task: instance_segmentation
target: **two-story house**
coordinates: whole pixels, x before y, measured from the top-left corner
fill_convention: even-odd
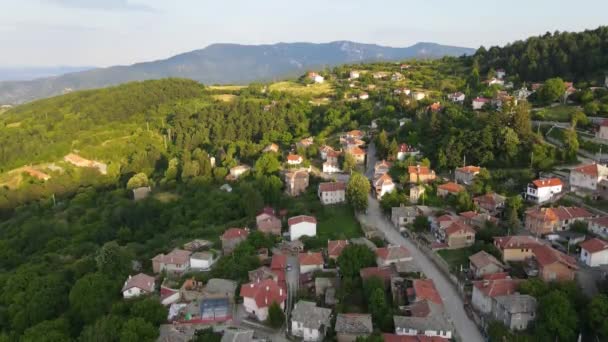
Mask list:
[[[170,253],[166,254],[159,254],[155,256],[152,260],[152,264],[154,273],[159,273],[163,271],[167,271],[169,273],[182,273],[188,270],[190,266],[190,256],[192,252],[178,249],[173,249]]]
[[[418,165],[414,166],[408,166],[409,182],[412,183],[425,183],[433,181],[436,179],[435,171],[431,170],[429,167]]]
[[[300,300],[295,305],[291,313],[291,334],[302,339],[304,341],[323,341],[327,330],[331,327],[331,309],[318,307],[314,302]]]
[[[608,264],[608,242],[604,240],[596,238],[591,239],[587,240],[580,244],[581,249],[580,256],[581,261],[590,267],[594,267]]]
[[[155,278],[142,273],[132,276],[129,275],[122,288],[123,298],[128,299],[152,293],[155,291]]]
[[[563,185],[562,181],[558,178],[551,178],[547,179],[539,179],[535,180],[527,186],[526,196],[527,200],[540,204],[547,202],[554,198],[558,194],[562,192]]]
[[[596,191],[599,183],[602,180],[607,179],[608,175],[608,169],[605,165],[597,164],[589,164],[587,165],[582,165],[571,170],[569,179],[570,183],[570,186],[573,191],[582,191],[580,192]]]
[[[287,296],[286,291],[274,281],[270,279],[267,279],[262,281],[243,284],[240,290],[240,296],[243,297],[243,306],[246,312],[255,316],[260,321],[265,321],[268,317],[268,309],[273,303],[277,303],[283,310],[285,307],[285,303]]]
[[[322,204],[328,205],[333,204],[344,203],[346,200],[345,194],[346,192],[346,184],[343,182],[324,182],[319,184],[318,189],[318,196]]]
[[[303,236],[308,236],[312,237],[316,236],[316,230],[317,222],[316,218],[311,216],[305,215],[299,215],[288,219],[288,224],[291,242],[292,241],[296,240]]]
[[[463,166],[465,167],[456,168],[455,173],[455,182],[461,184],[470,185],[473,181],[475,176],[480,172],[481,168],[478,166]]]
[[[555,208],[533,208],[526,211],[525,226],[528,231],[538,236],[545,235],[553,232],[567,230],[573,222],[588,220],[594,216],[584,208],[576,207],[564,207],[560,206]]]
[[[285,181],[286,193],[291,196],[298,196],[304,192],[305,192],[308,187],[309,183],[309,174],[307,170],[298,170],[285,173]]]
[[[249,229],[245,228],[229,228],[224,232],[220,238],[222,245],[222,250],[225,255],[231,254],[238,245],[242,242],[246,240],[249,234]]]

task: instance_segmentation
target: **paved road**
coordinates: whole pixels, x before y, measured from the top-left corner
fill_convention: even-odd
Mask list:
[[[410,251],[418,267],[424,272],[426,276],[434,281],[435,285],[443,300],[445,309],[450,318],[462,341],[471,342],[484,341],[483,337],[475,324],[466,314],[464,310],[464,304],[456,290],[450,281],[424,253],[413,243],[409,240],[403,237],[383,215],[378,201],[370,195],[369,198],[369,204],[367,212],[359,215],[359,219],[363,222],[371,226],[375,227],[382,232],[390,244],[404,246]],[[366,175],[373,176],[375,159],[375,148],[372,142],[368,149],[368,169]]]

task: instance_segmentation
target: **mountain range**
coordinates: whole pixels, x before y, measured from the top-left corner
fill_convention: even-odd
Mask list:
[[[294,76],[302,73],[308,69],[352,63],[379,61],[396,61],[414,58],[426,59],[474,54],[475,49],[428,43],[418,43],[409,47],[398,48],[344,41],[326,43],[281,43],[269,45],[214,44],[202,49],[176,55],[167,59],[141,63],[125,66],[114,66],[69,73],[62,75],[26,81],[8,81],[0,82],[0,104],[19,104],[76,90],[99,88],[127,82],[170,77],[188,78],[207,84],[241,84],[259,81],[267,81]]]

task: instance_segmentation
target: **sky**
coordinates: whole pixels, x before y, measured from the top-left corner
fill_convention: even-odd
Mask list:
[[[0,67],[27,66],[98,66],[123,65],[166,58],[176,54],[202,48],[214,43],[267,44],[281,42],[325,42],[345,40],[399,47],[409,46],[421,41],[468,47],[499,45],[550,31],[580,31],[608,24],[608,0],[579,0],[574,3],[563,0],[365,0],[97,0],[0,0]]]

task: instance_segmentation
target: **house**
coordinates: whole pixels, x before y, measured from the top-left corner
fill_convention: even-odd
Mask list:
[[[533,248],[533,253],[539,267],[539,275],[545,282],[554,281],[571,281],[575,279],[575,274],[579,267],[578,267],[575,259],[547,245],[546,245]]]
[[[280,219],[277,216],[276,218],[274,209],[270,208],[264,208],[263,212],[257,215],[256,218],[257,229],[262,232],[266,234],[281,235],[282,223]]]
[[[196,252],[190,255],[190,269],[204,271],[211,269],[212,265],[218,260],[220,256],[218,252],[212,250],[210,251],[206,251]]]
[[[413,91],[415,92],[411,92],[411,97],[416,100],[419,101],[425,98],[426,96],[427,95],[423,92],[421,91]]]
[[[493,306],[493,299],[500,296],[505,296],[515,294],[519,285],[523,281],[518,279],[513,279],[506,273],[500,273],[486,276],[481,280],[473,281],[473,288],[471,300],[472,306],[482,314],[491,314]]]
[[[483,213],[487,213],[494,216],[501,213],[505,206],[506,199],[505,197],[492,192],[481,196],[475,197],[473,200],[475,204],[480,210]]]
[[[316,303],[307,301],[299,300],[295,305],[291,313],[291,334],[302,339],[304,341],[323,341],[327,329],[330,328],[332,309],[317,307]]]
[[[605,239],[608,239],[608,216],[602,216],[604,217],[600,217],[588,220],[589,224],[589,230],[595,234]]]
[[[327,253],[329,259],[337,260],[337,259],[340,255],[345,247],[349,245],[348,240],[328,240]]]
[[[128,299],[152,293],[155,291],[155,278],[142,273],[140,273],[134,276],[129,276],[125,282],[122,288],[123,298]]]
[[[191,253],[192,252],[178,249],[175,249],[166,255],[161,253],[155,256],[152,260],[153,272],[155,273],[159,273],[163,271],[166,271],[170,273],[183,273],[189,269],[189,258]]]
[[[599,125],[598,129],[595,134],[595,137],[601,139],[608,140],[608,120],[602,120]]]
[[[194,252],[204,248],[207,248],[212,246],[212,242],[207,240],[201,239],[195,239],[186,243],[182,246],[184,250]]]
[[[534,256],[533,249],[545,245],[545,243],[537,238],[525,235],[517,235],[515,236],[494,237],[494,245],[500,250],[503,262],[520,262],[525,260]]]
[[[386,290],[390,287],[390,282],[392,277],[396,275],[393,266],[384,266],[382,267],[369,267],[360,269],[359,274],[362,280],[365,281],[373,277],[375,277],[383,281]]]
[[[454,220],[445,230],[445,241],[451,249],[455,249],[468,247],[474,244],[475,240],[475,230],[470,226],[464,223],[459,220]]]
[[[608,178],[608,169],[605,165],[597,164],[589,164],[587,165],[582,165],[572,169],[570,172],[569,180],[571,189],[574,191],[596,191],[598,187],[598,184],[600,181]]]
[[[492,255],[484,251],[481,251],[477,253],[469,256],[470,266],[469,268],[471,276],[474,278],[481,278],[487,275],[504,272],[506,266],[503,264]]]
[[[331,174],[333,173],[337,173],[341,172],[341,170],[338,163],[336,162],[332,162],[328,161],[323,163],[322,168],[323,173]]]
[[[455,182],[463,184],[468,185],[472,184],[473,181],[475,176],[480,172],[481,168],[478,166],[463,166],[465,167],[457,168],[455,171]]]
[[[473,98],[472,105],[473,110],[479,110],[483,109],[484,106],[488,105],[491,101],[490,99],[481,97],[478,97],[474,99]]]
[[[237,282],[229,279],[216,278],[212,278],[207,281],[202,291],[204,298],[215,299],[227,299],[229,303],[235,303],[235,294],[237,287]]]
[[[296,154],[288,154],[287,158],[287,164],[291,166],[295,166],[299,165],[303,162],[303,158],[300,156]]]
[[[433,103],[427,107],[427,110],[431,112],[439,112],[442,108],[440,102],[435,102]]]
[[[307,148],[313,145],[314,139],[313,137],[307,137],[309,138],[304,138],[297,142],[296,145],[299,148]]]
[[[383,160],[375,163],[374,168],[374,176],[380,176],[384,174],[389,172],[390,168],[392,167],[392,163],[385,161],[387,160]]]
[[[377,265],[381,267],[401,262],[412,261],[413,259],[410,253],[405,247],[401,246],[397,246],[389,245],[389,246],[376,249],[375,253]]]
[[[287,297],[286,291],[274,281],[269,279],[267,279],[262,281],[243,284],[240,290],[240,296],[243,297],[243,305],[246,312],[255,316],[260,321],[265,321],[268,317],[268,309],[273,303],[277,303],[283,310],[285,307],[285,301]]]
[[[452,338],[452,328],[445,313],[442,299],[435,287],[434,282],[429,279],[414,279],[412,288],[408,288],[406,292],[410,303],[405,310],[411,315],[407,316],[393,316],[396,335],[407,335],[412,336],[423,335],[431,337],[438,337],[448,339]]]
[[[324,83],[324,77],[315,72],[310,72],[307,74],[307,78],[315,83]]]
[[[286,269],[288,265],[287,259],[289,255],[283,254],[273,254],[271,261],[270,267],[271,271],[277,275],[277,280],[278,284],[283,285],[285,284]]]
[[[359,130],[352,130],[350,131],[345,133],[345,138],[350,139],[362,139],[365,137],[365,133],[363,131]]]
[[[333,151],[335,150],[330,146],[328,145],[325,145],[321,147],[320,146],[319,153],[322,160],[326,160],[328,152]]]
[[[596,238],[591,239],[587,240],[580,244],[581,250],[580,257],[581,261],[587,265],[587,266],[594,267],[608,264],[608,242],[604,240]]]
[[[465,191],[464,187],[456,183],[452,182],[450,182],[437,186],[437,196],[444,198],[448,196],[449,195],[456,195],[460,192]]]
[[[369,99],[369,94],[365,92],[363,92],[359,94],[358,97],[361,100],[365,100]]]
[[[486,225],[487,221],[496,225],[500,221],[496,218],[486,213],[479,213],[472,211],[466,211],[468,212],[463,212],[459,214],[460,218],[466,223],[478,229],[483,229]]]
[[[403,161],[403,160],[407,159],[407,157],[411,156],[415,156],[420,154],[420,151],[416,148],[406,144],[404,143],[399,145],[399,148],[397,154],[397,160]]]
[[[489,86],[494,85],[498,85],[503,86],[505,83],[505,81],[501,79],[494,77],[484,82]]]
[[[495,74],[496,78],[500,79],[504,79],[504,78],[506,75],[506,71],[503,69],[497,69],[495,72]]]
[[[409,190],[409,201],[414,204],[418,203],[419,199],[425,194],[426,188],[422,185],[412,185]]]
[[[404,76],[400,73],[396,72],[394,73],[393,73],[391,77],[391,81],[396,82],[402,80],[403,80]]]
[[[296,170],[285,173],[285,177],[286,193],[291,196],[298,196],[304,192],[305,192],[309,184],[309,174],[307,170]]]
[[[246,240],[249,234],[249,230],[246,228],[229,228],[224,232],[220,238],[222,245],[223,254],[227,255],[231,254],[238,245],[242,242]]]
[[[288,223],[290,238],[293,241],[298,239],[303,236],[316,236],[316,229],[317,221],[315,217],[304,215],[299,215],[288,219]]]
[[[360,76],[360,72],[355,70],[351,70],[353,71],[350,71],[349,75],[349,79],[353,80],[354,79],[358,79]]]
[[[346,183],[342,182],[324,182],[319,184],[318,189],[318,196],[321,201],[321,203],[326,205],[331,204],[344,203],[346,200],[345,196],[346,188]]]
[[[323,270],[324,260],[322,254],[318,252],[303,252],[298,255],[298,257],[300,268],[300,274],[310,273],[319,270]]]
[[[428,167],[419,165],[414,166],[408,166],[409,180],[410,183],[426,183],[432,181],[434,181],[436,177],[435,172]]]
[[[529,295],[516,294],[494,297],[495,307],[493,314],[495,319],[502,322],[505,326],[514,331],[521,331],[527,329],[530,323],[535,319],[537,306],[538,306],[536,298]]]
[[[145,187],[140,187],[133,189],[132,190],[133,199],[134,201],[138,201],[142,200],[146,198],[150,195],[151,191],[151,187],[147,186]]]
[[[403,230],[407,225],[412,224],[417,216],[429,216],[431,213],[429,207],[423,206],[406,206],[402,205],[398,207],[393,207],[391,213],[391,221],[399,230]]]
[[[379,177],[374,181],[374,187],[376,196],[379,201],[385,194],[393,192],[395,189],[395,185],[389,173],[385,173]]]
[[[227,177],[228,180],[236,180],[242,176],[244,174],[249,171],[250,171],[251,167],[247,165],[239,165],[230,169],[230,173]]]
[[[533,92],[529,90],[525,87],[523,87],[519,89],[514,91],[513,94],[517,100],[521,101],[522,100],[526,100]]]
[[[355,342],[360,337],[367,337],[372,334],[373,328],[371,314],[349,313],[339,313],[337,316],[334,330],[337,336],[337,342]]]
[[[562,192],[563,185],[562,181],[558,178],[554,178],[542,179],[543,178],[532,181],[534,182],[528,184],[526,194],[526,199],[534,202],[540,204],[547,202],[554,198],[558,194]]]
[[[464,93],[460,92],[456,92],[448,95],[448,99],[452,102],[457,103],[462,103],[464,102],[466,97]]]
[[[279,274],[283,271],[275,271],[266,266],[262,266],[254,270],[248,271],[248,278],[250,282],[259,282],[268,279],[270,279],[276,282],[279,282]],[[282,270],[284,271],[284,267]]]
[[[517,106],[517,99],[512,96],[509,95],[508,92],[504,91],[500,91],[495,94],[495,95],[491,101],[492,105],[496,107],[500,110],[505,103],[512,103]]]
[[[279,151],[279,146],[275,143],[271,143],[264,148],[262,152],[265,153],[271,152],[278,153]]]
[[[577,221],[583,221],[591,218],[594,216],[584,208],[576,207],[565,207],[562,206],[554,208],[533,208],[526,211],[525,224],[526,229],[532,233],[539,236],[548,234],[554,232],[569,229],[571,224]]]
[[[395,89],[393,93],[396,95],[400,95],[402,94],[408,96],[410,95],[411,91],[410,89],[406,88],[397,88],[399,89]]]
[[[351,155],[354,159],[357,164],[363,164],[365,161],[366,151],[357,146],[349,147],[346,151],[346,153]]]

